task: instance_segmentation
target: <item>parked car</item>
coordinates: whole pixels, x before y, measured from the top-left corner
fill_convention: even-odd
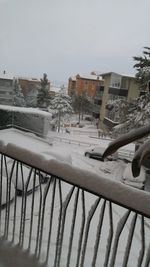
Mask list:
[[[102,161],[104,161],[103,157],[102,157],[105,150],[105,148],[97,146],[95,147],[94,147],[85,151],[84,155],[87,157]],[[116,151],[115,153],[107,157],[106,159],[111,161],[113,160],[117,160],[118,156],[118,154]]]

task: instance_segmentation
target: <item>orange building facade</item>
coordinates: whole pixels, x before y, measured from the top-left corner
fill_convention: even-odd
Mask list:
[[[104,80],[101,77],[101,76],[91,74],[86,76],[80,75],[78,74],[74,77],[70,77],[68,81],[68,94],[71,95],[74,90],[75,90],[78,95],[82,95],[80,94],[85,93],[90,97],[94,97],[95,96],[97,87],[98,87],[104,84]]]

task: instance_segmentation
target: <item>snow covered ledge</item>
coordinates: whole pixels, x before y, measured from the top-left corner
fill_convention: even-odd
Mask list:
[[[73,167],[73,166],[57,160],[51,159],[50,160],[38,153],[32,151],[28,149],[22,148],[11,143],[5,144],[2,142],[0,142],[0,153],[1,153],[27,164],[33,167],[35,167],[45,172],[53,175],[65,181],[82,188],[90,192],[103,197],[116,203],[145,215],[145,216],[150,217],[150,193],[140,190],[134,188],[123,184],[120,182],[114,181],[107,179],[88,171]]]

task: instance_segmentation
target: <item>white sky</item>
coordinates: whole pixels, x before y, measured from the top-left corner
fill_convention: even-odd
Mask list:
[[[150,36],[149,32],[150,18],[149,14],[150,4],[149,0],[80,0],[0,0],[0,71],[5,70],[16,75],[40,77],[46,72],[50,80],[67,81],[69,77],[78,73],[89,73],[93,70],[102,71],[114,71],[125,74],[129,74],[134,73],[133,66],[134,63],[132,57],[136,55],[140,55],[144,46],[150,46]]]

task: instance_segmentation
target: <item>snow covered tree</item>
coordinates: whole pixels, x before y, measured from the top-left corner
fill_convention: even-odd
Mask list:
[[[140,89],[143,90],[145,90],[150,80],[150,47],[144,47],[143,55],[141,56],[136,56],[132,58],[136,61],[136,65],[135,63],[134,67],[137,71],[136,75],[137,81],[138,81],[140,85]]]
[[[121,100],[117,103],[115,100],[113,104],[113,108],[111,112],[115,111],[118,118],[119,125],[114,127],[113,132],[116,135],[128,132],[131,129],[137,128],[139,127],[150,123],[150,93],[146,92],[144,92],[144,94],[136,99],[131,101],[130,103],[126,102],[126,103]],[[134,66],[137,72],[136,74],[137,82],[139,83],[141,91],[145,91],[148,85],[149,87],[150,85],[150,47],[144,47],[143,54],[142,56],[137,56],[133,57],[134,61],[136,61],[136,63]]]
[[[84,91],[81,95],[77,95],[76,90],[72,90],[71,98],[72,100],[72,106],[75,112],[79,114],[79,124],[82,116],[82,120],[84,114],[88,114],[92,113],[92,112],[94,108],[94,103],[92,102],[94,102],[92,98],[88,97],[86,93]]]
[[[131,102],[127,102],[127,99],[114,99],[116,100],[112,100],[108,101],[107,106],[108,115],[107,115],[109,119],[113,120],[114,121],[119,123],[123,123],[126,119],[127,114],[129,113],[130,107],[132,104]]]
[[[53,111],[54,116],[56,119],[57,126],[58,128],[58,132],[60,131],[60,127],[61,123],[62,120],[64,115],[73,113],[73,110],[71,106],[71,98],[63,91],[65,90],[60,90],[60,92],[56,94],[53,100],[51,100],[51,102],[49,106],[49,111]]]
[[[26,102],[20,86],[17,79],[16,78],[14,82],[13,93],[13,102],[14,106],[26,107],[24,106],[26,106]]]
[[[126,116],[124,113],[122,116],[120,112],[119,122],[118,120],[119,125],[114,127],[113,130],[113,135],[114,137],[120,134],[122,134],[128,132],[129,130],[138,128],[142,126],[150,124],[150,94],[148,93],[146,94],[141,96],[129,103],[127,103],[126,109],[127,111]],[[121,109],[122,104],[121,101],[119,105]]]
[[[37,97],[38,91],[34,89],[30,90],[29,90],[26,95],[25,97],[26,103],[27,106],[30,107],[35,107],[33,108],[37,107]]]
[[[38,92],[37,99],[37,105],[38,107],[43,109],[47,109],[48,106],[50,102],[49,86],[48,78],[47,80],[47,74],[45,73],[44,72],[43,77],[41,80],[41,87]]]

